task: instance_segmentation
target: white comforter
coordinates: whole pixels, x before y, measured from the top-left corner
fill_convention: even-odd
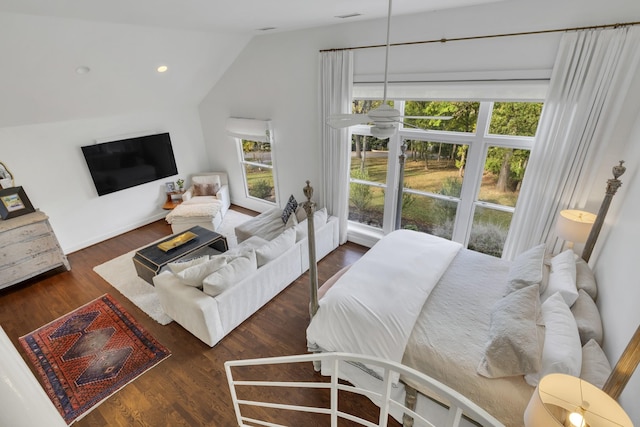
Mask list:
[[[460,244],[410,230],[399,230],[391,233],[377,243],[331,287],[320,301],[318,311],[307,330],[308,347],[310,351],[339,351],[370,355],[400,363],[411,331],[430,293],[461,247]]]

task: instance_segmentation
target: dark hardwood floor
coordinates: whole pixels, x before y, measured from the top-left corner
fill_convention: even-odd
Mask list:
[[[157,339],[172,351],[172,356],[148,371],[101,404],[76,423],[77,427],[98,426],[237,426],[223,364],[227,360],[299,354],[307,353],[305,332],[309,319],[309,278],[307,272],[211,349],[174,322],[164,327],[154,321],[94,272],[93,267],[170,234],[171,230],[165,221],[161,220],[68,255],[72,268],[70,272],[58,270],[0,291],[0,324],[23,357],[27,360],[18,342],[18,338],[108,292]],[[330,254],[318,264],[318,274],[320,284],[344,266],[353,263],[367,250],[363,247],[348,242]],[[340,406],[372,420],[377,416],[377,409],[369,400],[340,393]],[[328,401],[328,392],[317,392],[307,396],[285,388],[284,394],[301,404],[326,405]],[[314,372],[310,364],[285,368],[284,374],[308,381],[324,381],[323,377]],[[293,426],[329,425],[328,417],[291,416],[287,413],[285,424]],[[339,425],[356,425],[345,422]]]

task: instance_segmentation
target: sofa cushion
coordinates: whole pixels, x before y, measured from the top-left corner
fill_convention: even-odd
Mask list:
[[[326,208],[322,208],[314,212],[314,228],[316,232],[321,227],[327,223],[328,216]],[[306,219],[295,226],[296,234],[296,243],[308,236],[308,223]]]
[[[227,264],[227,258],[221,255],[211,256],[209,261],[192,266],[176,274],[176,276],[184,285],[201,288],[204,279],[211,274]]]
[[[281,219],[282,212],[279,208],[275,207],[264,212],[235,227],[235,233],[239,242],[246,240],[252,236],[256,235],[270,241],[279,235],[284,231],[285,227]]]
[[[217,296],[237,283],[251,275],[257,270],[256,254],[254,249],[248,249],[237,256],[224,266],[206,277],[202,283],[204,293],[213,297]]]
[[[209,260],[209,255],[199,257],[188,260],[172,262],[167,264],[167,268],[168,267],[172,273],[177,274],[186,269],[193,266],[205,263]]]
[[[275,259],[285,252],[295,244],[296,233],[294,228],[289,228],[282,233],[282,234],[271,241],[257,248],[256,249],[257,264],[258,268]]]

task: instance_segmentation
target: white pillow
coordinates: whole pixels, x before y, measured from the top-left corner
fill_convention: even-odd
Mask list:
[[[540,299],[538,286],[534,285],[517,290],[500,299],[492,308],[489,335],[489,339],[485,347],[483,356],[477,369],[480,375],[490,378],[495,378],[527,374],[536,372],[541,369],[541,362],[544,333],[540,313]]]
[[[590,340],[583,346],[582,353],[582,364],[580,378],[600,388],[602,388],[611,374],[612,370],[611,366],[606,356],[601,348],[595,340]]]
[[[541,296],[543,302],[548,298],[558,292],[570,308],[578,298],[578,291],[576,285],[576,269],[575,256],[573,250],[567,250],[551,258],[551,268],[549,276],[549,282],[546,289]]]
[[[538,385],[539,380],[546,375],[553,373],[562,373],[578,377],[580,374],[582,362],[582,348],[576,323],[570,310],[560,293],[557,292],[548,298],[542,305],[541,309],[545,327],[544,345],[542,352],[542,369],[537,373],[525,375],[526,382],[534,387]]]
[[[593,339],[601,346],[603,339],[603,330],[601,317],[597,306],[590,296],[582,289],[580,289],[578,298],[571,308],[571,311],[575,318],[582,345],[586,344],[589,340]]]
[[[326,208],[322,208],[314,212],[314,229],[317,231],[322,226],[326,224],[328,217]],[[305,221],[300,222],[295,226],[296,234],[296,243],[308,236],[308,223],[305,217]]]
[[[282,234],[271,241],[257,248],[256,249],[257,267],[259,268],[270,261],[275,259],[285,252],[295,244],[296,232],[294,228],[289,228],[282,233]]]
[[[183,284],[200,288],[204,279],[205,278],[222,267],[227,264],[227,258],[223,255],[218,255],[214,256],[211,256],[209,261],[189,267],[175,275]]]
[[[254,249],[249,249],[230,261],[228,264],[209,275],[202,282],[203,288],[203,292],[211,296],[215,297],[250,275],[257,270],[256,255]]]
[[[234,258],[245,252],[249,249],[256,249],[260,247],[269,243],[269,241],[259,236],[252,236],[238,244],[236,247],[227,251],[222,254],[226,257],[229,263],[233,257]]]
[[[545,251],[545,244],[540,244],[518,255],[511,264],[507,278],[508,283],[507,292],[512,292],[518,289],[528,286],[541,283],[543,278],[543,263]]]
[[[597,298],[597,286],[595,277],[590,267],[581,257],[576,260],[576,287],[579,289],[583,289],[586,293],[590,295],[595,302]]]
[[[197,265],[202,264],[209,261],[209,255],[198,257],[190,260],[184,261],[180,261],[169,263],[168,262],[167,266],[171,271],[174,275],[190,267]]]

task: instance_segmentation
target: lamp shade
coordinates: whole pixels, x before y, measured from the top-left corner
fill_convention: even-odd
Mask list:
[[[633,427],[633,423],[625,412],[616,401],[603,391],[591,384],[579,378],[563,374],[551,374],[542,378],[535,390],[525,411],[524,418],[525,427],[542,427],[570,425],[596,427],[611,427],[616,426]],[[565,424],[565,420],[569,420],[572,413],[580,414],[583,418],[584,424]]]
[[[574,243],[583,243],[587,241],[590,232],[596,218],[596,215],[588,212],[577,210],[561,210],[556,226],[556,231],[559,237],[566,241]]]

